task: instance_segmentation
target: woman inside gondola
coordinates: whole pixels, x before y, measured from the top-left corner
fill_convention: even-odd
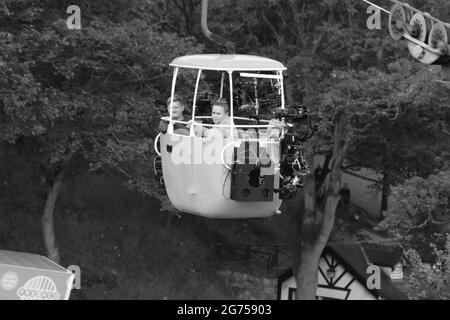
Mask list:
[[[227,100],[220,98],[215,101],[212,105],[212,120],[215,126],[210,128],[202,125],[194,124],[194,130],[196,135],[200,137],[216,137],[229,138],[231,131],[230,127],[226,127],[231,125],[231,119],[229,115],[229,106]],[[191,127],[193,123],[191,119],[188,123],[188,127]]]

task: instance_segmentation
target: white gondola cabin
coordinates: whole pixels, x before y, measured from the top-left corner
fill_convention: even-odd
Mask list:
[[[236,88],[233,80],[242,79],[255,83],[255,94],[251,97],[253,106],[259,110],[257,87],[258,81],[268,81],[276,90],[279,97],[279,108],[284,109],[283,72],[286,68],[278,61],[258,56],[227,54],[204,54],[179,57],[170,64],[174,71],[168,117],[161,118],[168,123],[167,133],[160,133],[155,141],[156,152],[161,156],[164,183],[169,198],[174,207],[183,212],[211,218],[262,218],[277,214],[281,201],[279,194],[280,174],[280,140],[283,135],[283,130],[278,130],[269,125],[269,121],[243,117],[236,117],[236,111],[241,110],[234,99]],[[198,106],[199,88],[206,74],[215,73],[220,83],[217,87],[217,97],[226,99],[229,105],[229,122],[224,125],[210,124],[211,116],[197,116]],[[172,116],[172,105],[179,81],[179,73],[186,69],[197,73],[193,97],[184,97],[193,101],[190,128],[174,130],[175,124],[189,125],[187,121],[173,121]],[[210,130],[226,130],[226,135],[199,136],[193,128],[201,126]]]

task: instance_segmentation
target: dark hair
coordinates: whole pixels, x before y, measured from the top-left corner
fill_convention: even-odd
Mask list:
[[[212,102],[211,108],[213,108],[215,106],[220,106],[224,109],[225,113],[229,113],[229,108],[228,101],[226,99],[222,98],[219,98]]]
[[[185,102],[182,96],[175,94],[174,93],[173,99],[173,103],[178,102],[184,107],[186,106],[185,103]],[[170,106],[171,98],[172,97],[169,97],[166,102],[167,107],[169,107]]]

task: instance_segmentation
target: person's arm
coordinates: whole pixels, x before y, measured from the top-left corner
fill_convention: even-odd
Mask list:
[[[198,123],[191,120],[189,120],[186,126],[190,131],[191,126],[194,126],[194,132],[197,137],[203,137],[205,133],[205,129],[206,130],[201,123],[199,125]]]
[[[196,136],[201,137],[205,136],[206,134],[207,129],[202,125],[197,125],[194,127],[194,131],[196,135]]]
[[[159,131],[165,134],[166,133],[168,129],[168,125],[169,123],[167,121],[163,120],[161,120],[159,124]]]
[[[283,122],[276,119],[271,119],[269,122],[269,126],[271,126],[281,130],[282,129],[288,130],[288,126]]]
[[[288,127],[285,123],[276,119],[271,119],[269,122],[269,127],[267,131],[267,137],[271,139],[278,139],[283,129],[285,130],[285,133],[287,131]]]

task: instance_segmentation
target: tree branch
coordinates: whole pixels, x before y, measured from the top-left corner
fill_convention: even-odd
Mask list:
[[[442,130],[445,134],[450,135],[450,132],[447,130],[446,125],[444,121],[440,121],[440,122],[442,126]]]
[[[311,52],[313,56],[315,56],[319,47],[322,42],[323,38],[325,34],[325,31],[321,31],[317,39],[314,40]]]
[[[334,224],[336,208],[339,200],[340,200],[340,194],[342,170],[342,164],[351,142],[351,133],[346,130],[346,123],[347,125],[346,117],[343,111],[339,111],[336,115],[336,125],[334,135],[334,141],[333,152],[331,161],[331,171],[326,182],[326,199],[323,220],[317,241],[318,245],[326,244]]]
[[[450,224],[450,219],[443,221],[438,221],[433,217],[432,213],[430,213],[425,221],[421,224],[417,226],[414,226],[407,230],[407,232],[409,232],[415,229],[420,229],[424,227],[429,223],[440,226],[444,226]]]
[[[263,6],[262,11],[262,17],[264,21],[268,26],[274,35],[276,39],[278,44],[278,48],[281,48],[283,41],[282,37],[280,35],[277,31],[273,24],[269,21],[265,13],[265,9]]]
[[[176,1],[177,0],[172,0],[176,7],[181,11],[183,11],[183,6]]]

